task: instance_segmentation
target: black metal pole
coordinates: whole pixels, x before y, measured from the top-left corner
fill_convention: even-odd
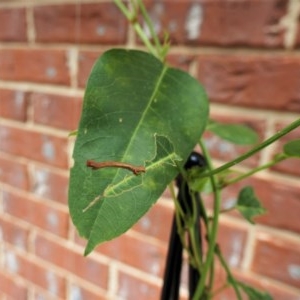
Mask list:
[[[178,232],[176,215],[174,214],[170,238],[165,271],[164,276],[164,282],[160,300],[178,300],[179,298],[180,279],[182,263],[182,257],[183,247]],[[177,185],[179,188],[178,197],[178,201],[185,213],[192,212],[193,208],[191,195],[187,185],[180,176],[177,179]],[[198,194],[193,195],[196,200],[196,210],[197,218],[195,224],[193,225],[197,240],[196,243],[202,248],[202,244],[200,223],[201,215],[199,201],[201,200]],[[194,293],[200,278],[199,271],[190,265],[189,268],[189,299],[192,299]],[[184,167],[186,170],[196,166],[204,167],[206,164],[204,157],[200,154],[196,152],[192,152]]]
[[[178,233],[177,229],[176,218],[174,214],[173,219],[171,233],[169,243],[169,248],[168,252],[166,265],[164,279],[164,283],[161,296],[161,300],[178,300],[179,298],[180,277],[181,273],[182,261],[182,245]]]

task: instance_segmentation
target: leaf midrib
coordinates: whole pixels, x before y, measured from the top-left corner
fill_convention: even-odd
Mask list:
[[[166,72],[168,68],[165,64],[160,75],[156,83],[154,90],[146,107],[135,129],[132,134],[132,136],[127,146],[126,150],[123,155],[123,157],[126,157],[132,143],[132,142],[135,138],[143,121],[144,120],[151,105],[154,100],[161,83]]]
[[[123,158],[127,156],[127,154],[133,141],[144,119],[155,97],[163,79],[167,70],[168,70],[168,66],[164,64],[160,75],[159,76],[154,88],[154,90],[144,111],[134,131],[133,132],[132,137],[129,142],[127,146],[126,150],[123,155]],[[90,233],[89,237],[90,236],[97,221],[98,217],[101,213],[101,209],[100,209],[95,219],[94,220],[93,224],[91,227]],[[112,183],[118,174],[118,170],[115,175],[113,179],[112,177]],[[124,161],[123,159],[121,160]]]

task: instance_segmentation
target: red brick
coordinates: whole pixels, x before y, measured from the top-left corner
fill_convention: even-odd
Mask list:
[[[119,276],[118,281],[119,279],[118,293],[117,295],[123,299],[140,299],[155,300],[160,298],[161,289],[162,288],[158,286],[145,281],[141,278],[134,277],[130,275],[123,272],[119,272]]]
[[[283,47],[283,31],[273,31],[272,26],[277,25],[286,11],[287,2],[277,1],[279,0],[263,1],[244,0],[242,1],[225,1],[219,0],[206,2],[203,7],[203,23],[201,27],[199,36],[195,43],[200,44],[224,46],[272,47]]]
[[[172,67],[179,68],[183,70],[188,72],[189,69],[191,64],[194,60],[195,59],[195,55],[183,54],[172,54],[174,53],[167,55],[167,61],[171,66]]]
[[[30,189],[33,194],[39,197],[41,197],[56,201],[67,205],[68,193],[68,176],[63,174],[52,171],[48,168],[38,167],[40,166],[35,166],[31,175],[31,185]]]
[[[98,58],[103,53],[87,51],[84,51],[79,53],[78,64],[78,85],[81,87],[85,87],[88,77],[94,64]]]
[[[224,104],[249,107],[254,108],[269,109],[283,111],[300,112],[300,93],[298,79],[300,75],[300,62],[299,58],[291,56],[275,55],[250,55],[224,54],[222,55],[201,55],[198,57],[199,61],[198,76],[205,88],[211,101]]]
[[[138,269],[142,270],[150,274],[158,276],[162,276],[165,264],[166,248],[159,244],[155,244],[148,241],[146,236],[144,241],[135,237],[124,234],[119,237],[111,241],[104,243],[97,247],[96,251],[113,259],[131,266]]]
[[[28,238],[29,234],[29,229],[26,227],[22,226],[14,221],[3,218],[0,218],[0,224],[1,238],[2,240],[11,244],[19,248],[24,250],[27,249]]]
[[[298,158],[289,158],[289,159],[282,162],[276,165],[271,169],[273,170],[282,173],[286,173],[291,175],[300,176],[300,159]],[[300,128],[297,128],[282,138],[277,142],[277,146],[275,150],[274,151],[274,155],[278,154],[283,152],[283,145],[289,141],[296,139],[300,139]],[[282,129],[289,124],[284,122],[281,122],[276,124],[275,128],[276,132]]]
[[[29,102],[28,101],[28,92],[14,90],[0,89],[0,104],[1,102],[0,111],[0,117],[11,119],[19,121],[24,122],[27,120],[27,110]]]
[[[74,130],[78,128],[79,119],[81,114],[82,104],[81,98],[64,96],[52,94],[36,93],[31,94],[31,99],[33,103],[34,115],[34,122],[45,125],[61,129],[70,130]]]
[[[66,237],[68,232],[68,228],[69,216],[67,212],[51,206],[51,203],[34,200],[30,197],[4,191],[3,194],[4,208],[4,212],[20,219],[32,225],[32,226],[36,226],[49,232],[61,236]]]
[[[125,42],[127,27],[127,22],[124,17],[113,3],[101,3],[97,4],[62,5],[42,6],[38,6],[34,8],[34,14],[36,34],[36,40],[39,42],[59,42],[82,43],[113,44],[119,44]]]
[[[20,162],[12,158],[5,158],[3,154],[2,154],[0,158],[0,181],[4,183],[8,184],[21,189],[28,190],[29,188],[29,177],[27,168],[26,164]]]
[[[73,250],[71,246],[58,240],[50,239],[37,234],[35,241],[35,249],[36,255],[49,262],[72,273],[74,276],[78,276],[104,289],[107,289],[108,279],[108,266],[90,257],[84,257],[82,253],[78,253]]]
[[[70,295],[70,299],[79,299],[98,300],[105,300],[109,299],[103,294],[103,292],[98,291],[97,293],[94,289],[93,291],[91,290],[85,285],[84,284],[75,282],[70,285],[69,293]]]
[[[245,186],[250,185],[254,187],[255,192],[265,208],[267,209],[267,213],[259,217],[255,218],[255,222],[283,230],[286,230],[298,233],[300,232],[300,220],[299,218],[300,204],[299,200],[300,196],[300,188],[292,185],[255,178],[251,178],[234,185],[225,188],[222,195],[223,199],[222,204],[224,208],[227,208],[235,203],[236,199],[241,188]]]
[[[263,292],[268,292],[272,296],[274,300],[286,300],[284,299],[293,300],[298,300],[299,293],[281,283],[279,284],[275,281],[263,276],[247,271],[243,272],[237,269],[231,269],[231,271],[236,280],[240,281],[250,286]],[[218,261],[215,264],[215,279],[213,289],[215,291],[224,286],[227,280],[227,276],[223,268]],[[216,294],[213,298],[215,300],[229,300],[237,298],[234,290],[230,287],[228,287]],[[241,299],[249,299],[244,297]]]
[[[286,283],[293,286],[300,288],[300,243],[296,243],[284,238],[262,232],[257,235],[257,241],[255,249],[254,258],[251,269],[255,272],[269,277]]]
[[[283,30],[273,31],[274,25],[278,24],[281,18],[286,12],[287,2],[278,0],[262,1],[250,0],[236,1],[226,1],[222,0],[208,1],[189,1],[176,1],[176,5],[171,1],[155,2],[154,0],[148,7],[151,16],[159,30],[161,38],[165,30],[169,32],[172,44],[205,45],[228,46],[267,47],[283,47]]]
[[[298,21],[296,32],[295,42],[294,43],[294,47],[299,49],[300,43],[300,25]]]
[[[33,292],[33,294],[32,299],[35,300],[47,299],[48,300],[65,300],[65,298],[58,297],[57,295],[54,295],[46,292],[40,289],[36,289],[36,287]]]
[[[0,136],[1,138],[0,151],[42,162],[53,165],[59,167],[65,168],[68,166],[67,145],[67,137],[63,138],[25,129],[16,128],[8,126],[0,125]]]
[[[8,299],[12,299],[27,300],[27,289],[25,285],[23,284],[13,276],[10,275],[5,271],[1,268],[0,273],[0,289],[3,294],[11,298],[6,298]]]
[[[267,278],[263,278],[262,276],[255,276],[255,274],[251,273],[246,273],[236,272],[235,270],[234,274],[237,279],[249,285],[262,291],[268,292],[273,298],[275,300],[275,299],[282,300],[288,299],[289,300],[297,300],[299,299],[299,295],[296,291],[292,291],[295,289],[291,289],[283,284],[277,284],[276,281],[271,281]],[[219,299],[220,300],[223,298]]]
[[[240,268],[244,257],[244,250],[246,246],[247,236],[247,230],[232,224],[224,222],[220,222],[219,232],[218,233],[217,242],[220,246],[220,248],[228,264],[232,268]]]
[[[66,284],[64,278],[60,275],[45,266],[42,266],[42,261],[37,261],[36,257],[31,256],[27,255],[21,255],[9,249],[7,249],[4,254],[4,262],[5,268],[8,273],[16,274],[33,283],[45,289],[54,295],[57,295],[61,297],[65,297],[66,289]]]
[[[25,41],[26,41],[27,37],[26,13],[24,8],[16,8],[12,9],[8,8],[0,9],[0,29],[1,27],[0,36],[0,41],[10,42]]]
[[[4,80],[21,81],[43,83],[49,83],[63,85],[69,85],[70,83],[67,52],[63,50],[58,50],[50,49],[52,50],[34,49],[0,49],[0,79]]]
[[[222,290],[213,297],[214,300],[230,300],[237,299],[235,292],[229,285],[228,287]],[[217,290],[222,287],[223,287],[226,282],[226,275],[223,269],[222,270],[220,266],[219,265],[217,271],[215,265],[215,281],[213,290]],[[248,298],[244,298],[242,299],[246,299]]]
[[[133,230],[135,230],[143,234],[156,238],[161,241],[167,243],[169,239],[173,217],[173,210],[163,205],[162,206],[159,202],[151,208],[148,213],[141,218],[137,223],[137,224],[133,226]]]
[[[250,150],[254,145],[246,146],[236,145],[220,138],[214,134],[210,132],[205,132],[204,136],[204,140],[207,147],[210,152],[211,156],[215,159],[226,161],[230,161],[245,153],[246,151]],[[264,135],[266,128],[266,124],[265,120],[261,119],[252,119],[248,117],[241,117],[233,115],[228,117],[217,115],[213,115],[211,119],[227,124],[239,124],[247,126],[255,131],[259,137],[259,141],[262,141],[264,139]],[[241,165],[245,165],[250,167],[254,167],[258,165],[260,157],[260,153],[255,155],[242,162]]]

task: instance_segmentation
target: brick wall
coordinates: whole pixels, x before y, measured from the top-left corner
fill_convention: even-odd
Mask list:
[[[79,119],[85,82],[93,62],[102,52],[112,47],[140,47],[139,42],[111,1],[88,0],[0,0],[0,263],[0,299],[118,299],[159,299],[173,207],[167,193],[129,232],[112,242],[103,244],[87,258],[82,257],[84,242],[78,237],[69,217],[67,206],[68,171],[73,140],[67,136],[69,132],[76,129]],[[165,28],[170,32],[173,45],[169,58],[174,65],[189,71],[205,85],[211,100],[212,117],[224,121],[231,121],[248,124],[256,130],[262,140],[300,116],[300,33],[299,26],[300,0],[190,0],[180,1],[149,1],[147,5],[159,29]],[[252,183],[269,213],[257,219],[257,227],[250,226],[234,213],[221,216],[219,241],[227,259],[238,277],[257,286],[269,289],[276,299],[300,300],[300,187],[299,183],[300,169],[299,161],[291,160],[262,173],[255,177],[225,190],[223,204],[225,208],[234,201],[239,187]],[[206,141],[218,164],[233,158],[248,148],[236,147],[207,134]],[[266,162],[280,149],[282,142],[278,142],[242,164],[241,169],[246,170],[250,167]],[[226,291],[218,299],[232,299],[232,291]],[[300,137],[300,128],[284,139]],[[182,293],[185,300],[187,283],[184,278]],[[217,271],[217,282],[224,278],[224,273]]]

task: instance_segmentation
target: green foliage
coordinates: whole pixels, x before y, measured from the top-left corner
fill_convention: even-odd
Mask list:
[[[250,186],[246,186],[239,192],[238,199],[237,203],[235,207],[244,217],[247,220],[251,223],[254,224],[253,217],[264,214],[266,211],[262,206],[260,202],[256,196],[252,187]]]
[[[242,145],[248,145],[255,144],[258,140],[258,136],[256,132],[254,130],[247,126],[240,124],[231,124],[221,123],[214,121],[210,121],[208,126],[207,129],[208,130],[212,132],[221,138],[235,144]]]
[[[300,159],[300,139],[296,139],[286,143],[283,147],[284,153],[289,156],[295,157],[299,157]]]
[[[204,131],[208,117],[208,103],[203,89],[199,83],[185,72],[168,67],[151,55],[141,51],[113,49],[103,54],[97,61],[92,70],[86,88],[82,113],[73,155],[75,163],[71,171],[69,195],[69,206],[72,219],[80,234],[88,240],[85,254],[90,253],[97,244],[111,239],[123,233],[142,217],[156,201],[169,183],[178,173],[178,168],[182,166]],[[117,161],[146,167],[146,172],[138,175],[120,168],[107,168],[92,170],[86,166],[86,160],[103,161]]]

